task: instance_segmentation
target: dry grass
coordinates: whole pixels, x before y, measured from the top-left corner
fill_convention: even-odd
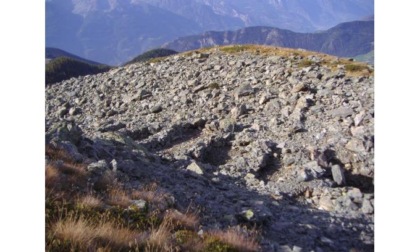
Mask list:
[[[93,195],[86,195],[77,200],[77,205],[81,208],[102,208],[104,204],[103,203],[99,198]]]
[[[146,251],[172,251],[173,249],[173,243],[171,238],[172,234],[171,236],[172,227],[170,222],[164,221],[157,228],[153,228],[148,239],[146,247]]]
[[[176,210],[168,210],[165,215],[165,220],[171,223],[171,224],[174,228],[181,229],[179,228],[193,230],[197,228],[199,223],[199,219],[197,215],[193,213],[188,213],[184,214]]]
[[[110,189],[107,194],[107,198],[106,200],[107,204],[115,206],[120,206],[124,208],[125,208],[131,205],[131,199],[128,195],[126,191],[120,188],[116,187]]]
[[[154,191],[139,190],[135,190],[131,192],[131,197],[134,199],[139,200],[137,199],[142,199],[150,202],[159,201],[159,199],[163,198],[164,197],[160,194]]]
[[[112,172],[108,172],[104,174],[94,183],[93,188],[95,190],[99,192],[106,191],[110,189],[110,188],[114,188],[119,186],[117,180]]]
[[[156,183],[150,184],[139,190],[126,191],[113,174],[105,175],[102,181],[97,182],[97,188],[92,188],[88,182],[97,175],[87,172],[85,165],[66,158],[68,155],[62,150],[48,148],[47,154],[50,160],[45,168],[46,189],[46,250],[51,252],[66,251],[204,251],[257,251],[257,246],[254,239],[234,231],[217,231],[206,233],[202,236],[197,235],[199,223],[199,218],[197,213],[189,211],[182,213],[174,209],[169,209],[173,201],[172,196],[161,191]],[[142,199],[146,201],[147,207],[140,209],[130,207],[134,199]],[[104,190],[95,190],[99,188]]]
[[[57,184],[60,178],[60,173],[56,167],[50,164],[48,164],[45,169],[45,182],[46,188],[51,188]]]
[[[51,145],[47,145],[45,149],[46,155],[48,157],[53,160],[61,160],[65,162],[70,163],[74,162],[72,158],[65,150],[55,147]]]
[[[256,240],[255,234],[251,234],[251,236],[247,236],[234,229],[230,229],[225,231],[219,231],[221,230],[210,232],[210,237],[214,239],[218,240],[225,244],[227,244],[234,249],[238,251],[250,252],[259,251],[260,249],[258,244]]]
[[[56,236],[64,241],[68,241],[72,246],[81,250],[97,250],[98,248],[107,249],[111,249],[111,251],[116,251],[129,248],[130,244],[139,244],[143,242],[138,240],[140,236],[134,231],[125,228],[115,227],[112,223],[106,222],[97,224],[93,224],[82,218],[77,219],[69,218],[57,222],[52,229]]]

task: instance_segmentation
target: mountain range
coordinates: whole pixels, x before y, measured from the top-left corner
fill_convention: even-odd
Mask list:
[[[103,65],[103,64],[93,61],[83,58],[65,51],[60,49],[56,48],[47,47],[45,51],[45,57],[47,65],[52,60],[53,60],[60,57],[65,57],[82,62],[93,65]]]
[[[226,31],[222,32],[210,31],[200,35],[189,36],[180,38],[165,45],[162,47],[178,51],[186,51],[206,47],[210,47],[220,45],[245,44],[260,44],[278,46],[292,48],[300,48],[325,53],[342,57],[353,57],[366,54],[372,51],[374,47],[374,21],[354,21],[340,24],[332,28],[325,31],[313,33],[298,33],[287,30],[270,27],[249,27],[233,31]]]
[[[268,26],[292,30],[298,32],[313,32],[327,29],[343,22],[365,19],[373,15],[373,0],[358,0],[348,1],[326,0],[263,0],[259,1],[243,0],[222,1],[210,0],[101,0],[46,0],[46,46],[58,48],[91,60],[111,65],[117,65],[127,61],[139,54],[180,37],[198,34],[211,30],[233,30],[251,26]]]

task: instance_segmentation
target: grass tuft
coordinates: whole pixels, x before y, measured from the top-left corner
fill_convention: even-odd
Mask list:
[[[210,234],[206,241],[209,247],[216,250],[213,251],[239,251],[250,252],[259,251],[259,247],[257,242],[255,236],[246,235],[238,231],[233,229],[228,230],[224,231],[217,230],[217,231],[210,232]]]

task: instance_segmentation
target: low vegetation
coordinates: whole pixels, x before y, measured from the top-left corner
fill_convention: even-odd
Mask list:
[[[161,192],[157,184],[151,184],[139,190],[125,190],[117,175],[110,171],[100,178],[98,178],[87,170],[86,164],[75,162],[65,150],[48,145],[46,149],[47,164],[45,168],[46,188],[45,214],[46,228],[46,251],[210,251],[258,251],[259,247],[256,241],[256,233],[249,232],[245,233],[238,230],[218,230],[199,233],[199,219],[197,212],[189,211],[183,213],[173,208],[167,199],[169,195]]]
[[[159,49],[154,49],[146,52],[136,57],[130,61],[124,64],[125,65],[127,65],[135,63],[148,61],[152,61],[152,62],[157,60],[160,58],[169,56],[175,54],[179,53],[173,50],[161,48],[157,48]]]
[[[111,67],[104,65],[95,65],[86,63],[78,60],[65,57],[59,57],[49,61],[46,65],[45,75],[46,81],[46,85],[48,85],[62,81],[74,77],[83,76],[92,74],[96,74],[107,71],[111,69]]]
[[[219,50],[220,51],[231,54],[246,52],[258,55],[287,57],[297,62],[297,66],[301,68],[317,65],[329,66],[334,71],[339,69],[340,66],[344,66],[347,76],[369,76],[373,74],[373,70],[365,63],[359,62],[355,62],[345,58],[338,58],[338,57],[316,52],[300,49],[285,48],[279,47],[247,44],[245,45],[232,45],[200,49],[193,52],[197,52],[205,53],[209,51]],[[318,62],[314,62],[310,57],[315,56],[322,60]],[[188,56],[192,51],[183,53]]]
[[[250,51],[250,50],[254,49],[255,46],[251,45],[231,45],[233,46],[229,46],[221,47],[220,50],[227,53],[237,53],[246,51]]]

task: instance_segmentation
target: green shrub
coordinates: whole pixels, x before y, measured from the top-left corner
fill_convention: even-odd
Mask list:
[[[349,64],[345,65],[345,70],[351,72],[358,72],[363,70],[367,68],[366,67],[362,65],[354,64]]]
[[[171,55],[179,53],[173,50],[161,48],[157,48],[159,49],[154,49],[146,52],[136,57],[130,61],[124,64],[125,65],[141,62],[149,61],[150,62],[159,62],[164,57],[170,56]]]
[[[307,59],[303,59],[305,60],[300,61],[298,65],[300,67],[307,67],[312,66],[315,62],[312,61]]]
[[[46,66],[45,72],[46,84],[47,85],[59,82],[74,77],[83,76],[92,74],[96,74],[100,73],[105,72],[111,69],[111,67],[104,65],[94,65],[90,64],[77,60],[66,57],[59,57],[50,61]]]
[[[203,251],[206,252],[235,252],[239,251],[230,245],[222,241],[216,237],[211,236],[204,240],[204,247]]]
[[[220,48],[221,51],[228,53],[236,53],[240,52],[247,51],[253,48],[252,46],[248,45],[234,45],[232,46],[228,46]]]
[[[213,82],[213,84],[212,82],[209,86],[209,88],[214,89],[219,89],[220,87],[218,83]]]

